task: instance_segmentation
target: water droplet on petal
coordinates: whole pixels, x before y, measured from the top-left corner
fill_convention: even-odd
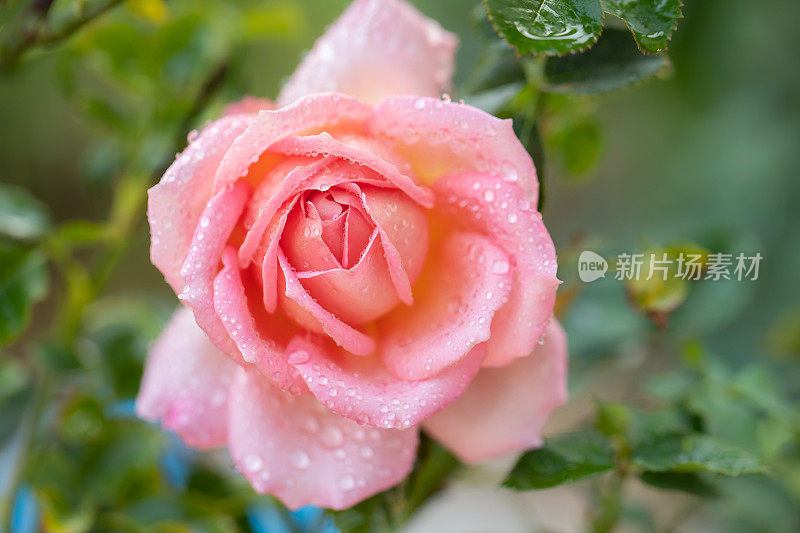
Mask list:
[[[492,272],[499,275],[506,274],[509,270],[509,263],[504,260],[497,260],[492,266]]]
[[[291,353],[288,357],[288,363],[294,365],[299,365],[304,364],[310,360],[310,356],[307,351],[302,350],[298,350]]]

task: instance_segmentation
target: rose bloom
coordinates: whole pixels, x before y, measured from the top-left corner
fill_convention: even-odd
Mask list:
[[[400,0],[357,0],[312,48],[274,103],[254,98],[235,104],[196,135],[149,194],[151,258],[183,303],[151,350],[136,407],[138,414],[176,432],[189,446],[204,449],[228,445],[234,462],[258,492],[272,494],[294,509],[308,504],[343,509],[401,481],[413,467],[421,428],[467,463],[541,445],[540,431],[551,411],[566,400],[566,337],[552,316],[557,285],[555,248],[537,210],[538,182],[532,160],[513,132],[512,125],[470,106],[439,99],[453,72],[456,38]]]

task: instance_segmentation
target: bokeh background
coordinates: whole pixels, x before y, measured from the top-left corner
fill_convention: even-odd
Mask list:
[[[556,243],[562,285],[559,308],[571,345],[571,403],[557,412],[547,433],[554,434],[583,425],[599,400],[646,405],[686,401],[730,442],[756,451],[771,461],[772,475],[744,476],[719,483],[715,496],[704,498],[632,482],[626,491],[620,531],[800,531],[800,474],[797,409],[800,392],[800,250],[800,41],[800,4],[792,0],[689,0],[669,50],[672,73],[605,96],[552,98],[540,123],[544,145],[545,221]],[[20,490],[3,498],[14,503],[14,531],[151,531],[282,531],[294,519],[296,530],[334,530],[319,511],[308,510],[293,519],[268,498],[256,498],[218,458],[195,453],[129,415],[146,350],[176,302],[148,255],[149,237],[139,194],[130,192],[129,210],[140,214],[126,218],[121,183],[143,191],[175,146],[184,147],[186,134],[243,94],[272,97],[317,36],[348,5],[346,0],[186,1],[130,0],[114,7],[62,42],[32,51],[0,74],[0,181],[27,189],[46,206],[55,226],[79,219],[98,224],[72,224],[66,237],[80,261],[104,261],[94,246],[99,237],[112,205],[120,209],[118,260],[99,293],[86,298],[65,296],[65,277],[52,275],[50,295],[37,304],[28,333],[4,348],[0,390],[4,402],[31,388],[25,360],[41,356],[70,378],[25,451],[12,450],[16,428],[25,422],[6,402],[2,412],[8,428],[0,480],[18,478]],[[589,529],[594,501],[590,482],[524,495],[493,488],[510,462],[463,472],[410,522],[412,531],[577,531]],[[764,256],[758,281],[701,282],[681,288],[656,322],[612,275],[588,285],[577,280],[577,253],[588,248],[608,257],[677,245]],[[466,0],[414,1],[421,10],[461,37],[454,99],[473,72],[484,44],[474,23],[475,2]],[[7,38],[22,2],[1,2],[0,34]],[[53,321],[79,347],[67,355],[50,340]],[[19,476],[11,474],[23,456],[32,461]],[[80,318],[61,315],[68,305],[78,306]],[[70,1],[54,4],[69,18]]]

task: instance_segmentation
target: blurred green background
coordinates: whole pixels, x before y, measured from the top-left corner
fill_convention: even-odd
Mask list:
[[[548,97],[539,126],[544,143],[545,221],[559,250],[561,289],[559,311],[569,334],[572,360],[571,405],[557,414],[553,430],[580,426],[595,399],[631,403],[698,401],[708,423],[733,443],[758,450],[772,460],[778,476],[747,476],[724,483],[718,497],[701,501],[675,530],[796,531],[800,528],[800,470],[796,420],[800,383],[800,142],[800,3],[793,0],[689,0],[670,47],[671,75],[602,96]],[[0,73],[0,181],[24,187],[48,207],[56,224],[77,219],[104,222],[122,182],[144,189],[178,140],[242,95],[273,97],[310,45],[348,4],[346,0],[188,1],[129,0],[90,23],[65,42],[27,53],[18,64]],[[141,453],[153,432],[136,436],[142,462],[131,466],[136,475],[70,490],[75,467],[95,445],[107,451],[119,436],[145,431],[136,421],[109,422],[109,406],[133,398],[145,349],[175,304],[174,296],[148,258],[149,237],[143,216],[136,216],[118,251],[122,257],[99,298],[91,298],[74,333],[88,354],[45,355],[78,378],[54,416],[67,417],[31,449],[54,463],[26,477],[52,518],[48,528],[68,530],[136,530],[125,514],[155,493],[163,500],[192,498],[171,524],[191,523],[219,531],[253,528],[243,516],[237,497],[249,490],[239,485],[222,492],[212,470],[196,470],[178,491],[156,488],[147,465],[163,452],[163,443],[152,440],[153,454]],[[674,245],[689,242],[713,251],[763,255],[758,281],[698,282],[659,328],[628,296],[625,285],[608,277],[589,285],[577,281],[577,253],[588,248],[608,257]],[[455,100],[485,47],[475,26],[473,0],[414,1],[420,10],[460,36]],[[36,306],[31,331],[5,349],[4,378],[33,351],[48,352],[37,341],[65,301],[62,278],[54,276],[52,295]],[[624,517],[623,526],[636,530],[669,530],[656,512],[637,502]],[[82,243],[94,240],[90,227],[73,228],[77,258],[95,261],[100,253]],[[696,394],[667,386],[688,373],[709,386]],[[2,32],[10,31],[20,2],[3,2]],[[760,376],[748,391],[724,389],[745,373]],[[106,469],[134,453],[121,448],[108,456]],[[86,375],[86,363],[103,376],[101,392]],[[687,363],[700,344],[709,366]],[[98,509],[110,509],[112,518],[97,526]],[[141,197],[133,193],[132,208],[142,215]],[[68,19],[72,2],[55,2]]]

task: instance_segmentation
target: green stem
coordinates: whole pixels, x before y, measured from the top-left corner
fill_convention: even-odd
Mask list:
[[[8,36],[0,45],[0,73],[7,71],[29,50],[39,47],[53,45],[70,37],[86,24],[95,19],[122,2],[124,0],[113,0],[76,2],[77,11],[72,13],[69,18],[55,27],[48,22],[48,14],[53,0],[35,0],[29,4],[16,22],[16,26],[6,31]]]
[[[620,518],[622,509],[624,481],[626,477],[625,473],[618,470],[607,480],[607,484],[604,488],[601,495],[599,512],[594,519],[592,525],[592,531],[595,533],[609,533],[614,530]]]

